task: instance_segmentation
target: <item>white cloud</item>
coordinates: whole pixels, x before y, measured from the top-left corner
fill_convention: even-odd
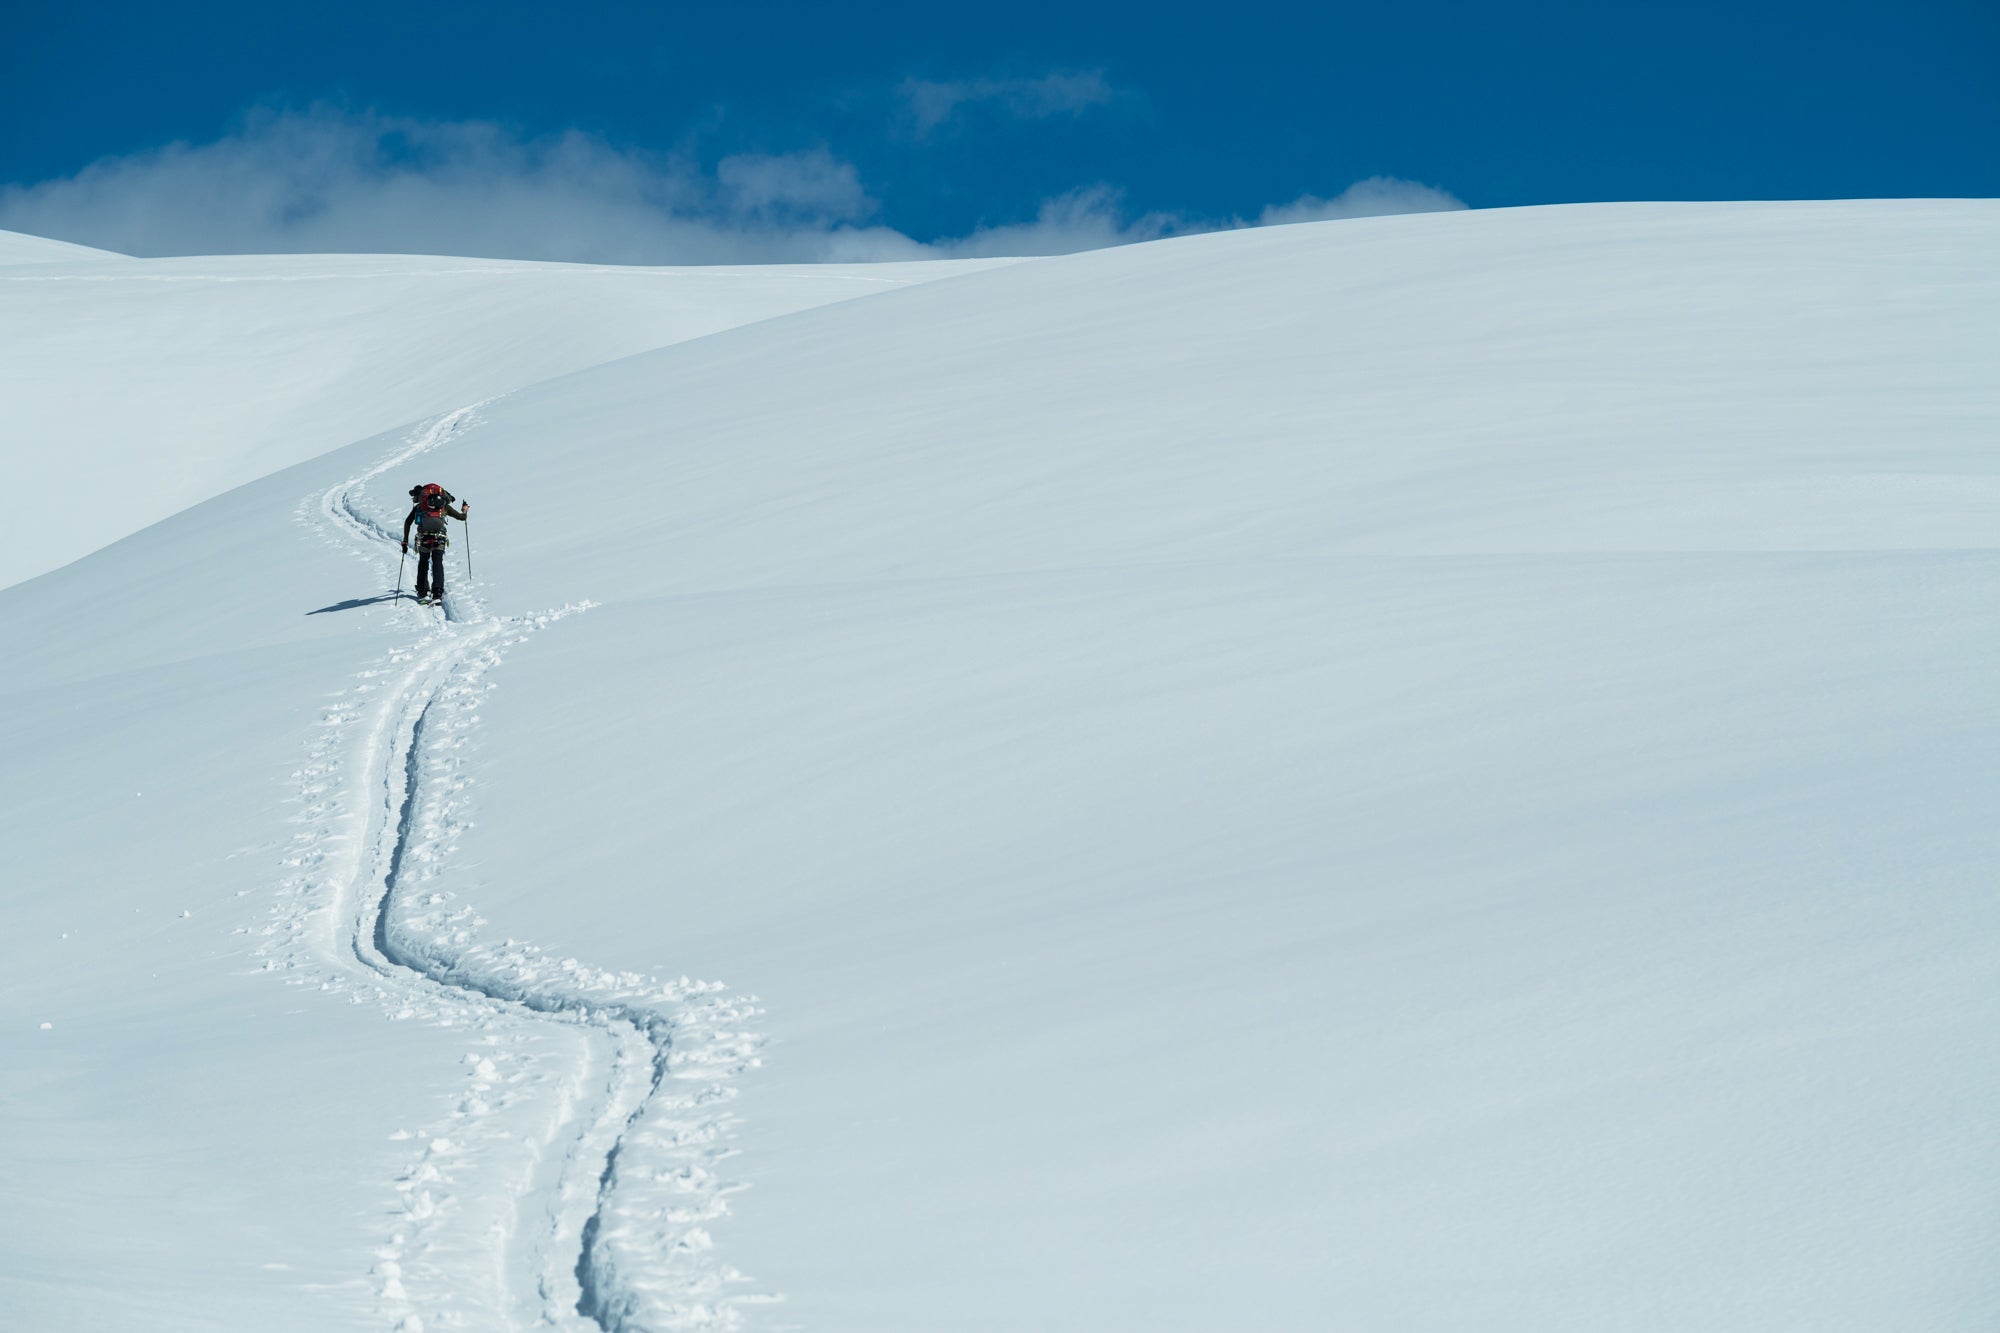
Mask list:
[[[828,246],[868,251],[866,222],[876,210],[852,166],[823,151],[725,158],[711,174],[685,158],[634,153],[579,131],[529,140],[485,121],[435,122],[320,108],[251,114],[235,132],[205,145],[180,144],[98,162],[72,177],[0,189],[0,227],[59,237],[90,236],[103,247],[138,255],[238,252],[405,252],[604,262],[730,262],[824,258]]]
[[[871,215],[878,207],[862,187],[856,167],[822,150],[780,155],[737,155],[720,160],[715,173],[725,210],[732,216],[822,224],[848,222]]]
[[[530,139],[485,121],[430,121],[320,108],[252,113],[231,133],[204,145],[184,143],[101,161],[70,177],[0,189],[0,227],[143,256],[226,253],[423,253],[586,262],[671,264],[856,261],[954,256],[1053,254],[1248,225],[1464,207],[1444,191],[1384,177],[1363,181],[1327,200],[1313,195],[1263,210],[1254,223],[1157,213],[1128,216],[1116,188],[1094,185],[1043,202],[1032,221],[984,226],[965,236],[922,243],[877,221],[878,207],[852,164],[825,150],[727,157],[709,171],[691,157],[624,150],[581,131]],[[1049,106],[1090,96],[1089,90],[1050,88],[1040,94]]]
[[[972,106],[991,106],[1014,118],[1032,120],[1063,116],[1074,117],[1094,106],[1109,104],[1119,97],[1100,70],[1083,71],[1057,71],[1033,78],[984,78],[956,81],[903,80],[896,92],[911,117],[917,137],[927,137]]]
[[[1307,194],[1288,204],[1265,207],[1253,225],[1263,226],[1326,220],[1465,209],[1466,205],[1451,194],[1424,184],[1387,177],[1377,176],[1357,182],[1330,199]]]
[[[1212,230],[1208,227],[1187,227],[1168,214],[1150,213],[1128,220],[1124,215],[1121,192],[1110,186],[1100,185],[1080,189],[1042,203],[1033,222],[984,226],[963,238],[937,241],[932,248],[941,255],[956,258],[1064,254],[1144,241],[1188,230]]]
[[[1120,191],[1106,184],[1086,188],[1043,202],[1033,222],[982,227],[964,238],[933,242],[932,252],[953,257],[1062,254],[1176,236],[1292,223],[1413,213],[1465,210],[1465,204],[1447,192],[1421,184],[1383,176],[1360,181],[1330,199],[1307,194],[1288,204],[1267,206],[1253,222],[1238,218],[1220,221],[1163,212],[1126,216]]]

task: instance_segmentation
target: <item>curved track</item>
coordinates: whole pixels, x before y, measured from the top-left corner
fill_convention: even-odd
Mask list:
[[[748,1307],[765,1300],[715,1254],[707,1224],[728,1211],[729,1186],[715,1169],[728,1152],[735,1075],[756,1064],[760,1039],[743,1027],[758,1011],[717,984],[597,971],[521,942],[483,940],[480,919],[451,889],[450,856],[466,823],[467,751],[487,677],[514,643],[589,606],[586,602],[523,617],[490,615],[475,590],[460,587],[439,613],[398,605],[414,636],[335,699],[301,776],[303,814],[264,966],[388,1012],[474,1032],[465,1092],[451,1113],[412,1137],[416,1154],[400,1181],[396,1226],[377,1248],[376,1291],[384,1319],[407,1333],[450,1327],[653,1329],[741,1327]],[[301,517],[378,569],[401,533],[366,497],[367,482],[459,436],[476,423],[477,404],[430,422],[380,463],[302,503]]]

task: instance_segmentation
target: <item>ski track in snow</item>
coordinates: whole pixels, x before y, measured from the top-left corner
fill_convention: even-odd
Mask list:
[[[599,1328],[610,1331],[742,1328],[746,1307],[772,1301],[715,1254],[707,1225],[727,1212],[735,1187],[717,1172],[731,1152],[736,1075],[759,1064],[755,998],[731,996],[720,983],[601,971],[519,941],[482,938],[483,919],[450,888],[450,861],[467,819],[467,751],[489,675],[511,645],[591,604],[522,616],[491,616],[476,591],[460,587],[439,611],[398,603],[418,635],[367,669],[330,703],[297,777],[301,807],[281,892],[260,951],[264,969],[404,1020],[468,1029],[465,1080],[449,1111],[419,1130],[390,1135],[413,1143],[371,1274],[384,1326],[406,1333],[453,1328]],[[477,404],[432,421],[368,471],[300,503],[296,519],[378,570],[401,531],[366,502],[365,486],[476,425]]]

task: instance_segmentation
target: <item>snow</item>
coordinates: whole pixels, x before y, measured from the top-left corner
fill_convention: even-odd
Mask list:
[[[1996,1049],[1995,519],[2000,207],[1980,202],[1575,207],[1362,220],[1202,237],[970,272],[733,327],[453,408],[288,467],[0,594],[0,844],[9,848],[0,1173],[35,1208],[0,1210],[0,1304],[33,1326],[444,1328],[708,1326],[781,1329],[1986,1329],[2000,1314],[1990,1233]],[[477,530],[456,534],[445,614],[385,599],[405,486],[435,477],[473,501]]]
[[[120,259],[125,258],[113,252],[42,237],[0,230],[0,265],[34,265],[89,260]]]
[[[740,268],[638,268],[398,256],[235,256],[141,260],[0,232],[0,305],[0,399],[9,405],[10,447],[0,454],[0,486],[38,502],[21,507],[0,537],[0,584],[33,577],[237,485],[404,422],[626,355],[828,302],[990,266],[981,262]]]

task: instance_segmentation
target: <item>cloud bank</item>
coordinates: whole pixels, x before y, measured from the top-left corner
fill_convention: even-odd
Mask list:
[[[1430,186],[1389,177],[1376,176],[1354,183],[1332,199],[1306,195],[1288,204],[1267,206],[1252,225],[1263,226],[1363,217],[1465,209],[1463,202],[1446,192]]]
[[[428,253],[616,263],[704,263],[892,257],[888,251],[918,249],[900,234],[861,225],[876,209],[852,166],[823,151],[725,158],[710,172],[683,158],[622,150],[580,131],[531,140],[484,121],[437,122],[318,108],[251,114],[236,132],[204,145],[178,144],[97,162],[72,177],[0,189],[0,228],[64,237],[93,236],[102,247],[137,255],[216,253]]]
[[[1460,208],[1460,200],[1431,187],[1381,177],[1363,181],[1328,199],[1310,195],[1265,209],[1254,219],[1201,219],[1166,213],[1129,214],[1117,189],[1098,184],[1043,202],[1033,220],[979,228],[966,236],[920,242],[880,222],[879,207],[852,164],[824,149],[725,157],[709,168],[689,156],[622,149],[581,131],[532,139],[480,121],[428,121],[318,107],[252,113],[233,132],[207,144],[183,143],[100,161],[71,177],[0,188],[0,227],[141,256],[231,253],[409,253],[627,264],[687,264],[856,261],[1060,253],[1241,226]],[[1089,93],[1045,89],[1050,104]]]

